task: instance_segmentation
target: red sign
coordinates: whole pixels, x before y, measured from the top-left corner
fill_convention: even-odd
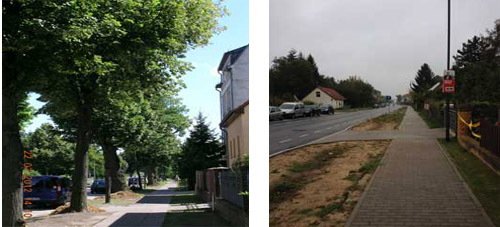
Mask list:
[[[455,91],[455,84],[454,71],[450,70],[445,70],[443,79],[442,90],[443,93],[454,93]]]

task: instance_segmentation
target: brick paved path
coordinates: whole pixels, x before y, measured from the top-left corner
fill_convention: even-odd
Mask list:
[[[393,138],[382,164],[375,173],[374,177],[353,212],[346,226],[472,226],[493,226],[478,203],[474,201],[464,183],[455,171],[440,148],[436,139],[437,135],[432,138],[433,133],[410,106],[403,120],[400,132],[401,137],[393,136],[398,133],[389,133]]]

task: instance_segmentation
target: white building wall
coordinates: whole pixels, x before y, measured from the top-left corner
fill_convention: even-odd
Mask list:
[[[236,62],[229,66],[230,70],[227,69],[227,65],[224,66],[225,71],[223,72],[222,81],[221,99],[222,107],[222,112],[221,119],[230,111],[239,106],[245,102],[249,100],[249,48],[246,48],[239,57]]]
[[[343,100],[336,100],[334,99],[326,93],[321,90],[318,88],[315,89],[305,97],[304,97],[302,101],[310,101],[320,105],[325,104],[329,104],[333,106],[335,110],[336,109],[343,108]],[[320,92],[320,97],[317,97],[316,93],[319,92]]]

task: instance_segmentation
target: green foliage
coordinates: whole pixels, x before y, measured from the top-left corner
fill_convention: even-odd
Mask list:
[[[417,105],[417,109],[422,108],[425,101],[432,97],[438,92],[434,91],[429,91],[429,89],[436,84],[440,80],[439,77],[436,77],[427,63],[424,63],[418,71],[415,77],[415,81],[410,84],[411,89],[413,92],[413,102]]]
[[[28,134],[23,140],[25,145],[28,150],[33,151],[33,159],[27,159],[24,161],[33,163],[33,169],[38,172],[45,175],[60,175],[71,176],[74,169],[74,157],[75,143],[66,140],[63,136],[61,131],[50,124],[46,123],[41,126],[32,133]],[[89,162],[90,170],[93,174],[95,168],[96,178],[104,178],[104,161],[102,151],[93,144],[89,149]]]
[[[69,1],[60,4],[49,1],[25,0],[27,1],[3,1],[3,55],[10,60],[8,77],[19,81],[21,91],[32,91],[41,94],[41,100],[48,102],[41,111],[49,115],[63,132],[68,140],[76,141],[75,163],[74,190],[71,209],[78,211],[85,209],[81,203],[85,198],[77,187],[83,187],[86,166],[84,158],[90,143],[101,136],[106,137],[114,143],[126,145],[130,150],[140,152],[139,158],[148,160],[136,162],[136,168],[141,164],[153,160],[154,164],[168,160],[170,152],[178,150],[178,144],[175,138],[176,130],[183,130],[182,123],[172,126],[167,123],[182,121],[182,116],[167,111],[179,111],[172,108],[156,111],[162,102],[167,102],[184,86],[180,78],[193,67],[183,60],[187,51],[197,47],[207,45],[211,37],[222,30],[217,20],[227,13],[222,3],[208,0],[168,1],[131,0],[117,1],[100,0],[80,1]],[[138,106],[128,106],[130,112],[125,112],[117,106],[131,101]],[[136,139],[129,144],[123,144],[130,138]],[[145,123],[152,120],[155,127]],[[135,94],[144,95],[144,99]]]
[[[455,138],[450,141],[445,141],[445,139],[438,139],[439,142],[444,149],[450,156],[462,177],[471,189],[495,225],[500,227],[500,203],[497,202],[500,201],[500,176],[487,166],[473,154],[462,148]]]
[[[353,108],[364,107],[372,107],[377,101],[376,99],[377,95],[381,93],[375,89],[372,85],[367,82],[363,81],[360,77],[354,76],[350,76],[349,78],[339,81],[336,90],[342,95],[346,98],[345,103]]]
[[[417,73],[414,84],[412,81],[411,86],[411,88],[414,92],[419,93],[428,91],[437,81],[437,79],[431,69],[427,63],[424,63],[421,67],[417,72]]]
[[[22,175],[25,176],[29,177],[36,176],[40,176],[41,174],[37,171],[36,170],[28,171],[24,169],[22,171]]]
[[[279,58],[275,58],[269,72],[270,78],[269,80],[270,96],[295,96],[300,99],[316,87],[317,68],[310,60],[308,61],[301,53],[297,54],[296,50],[291,50],[288,55]],[[275,105],[281,104],[280,102]]]
[[[74,159],[74,152],[75,146],[74,144],[65,140],[56,127],[55,129],[51,124],[46,123],[41,126],[32,133],[27,136],[25,145],[28,150],[33,151],[33,159],[24,161],[30,161],[33,165],[33,169],[45,175],[70,175],[74,169],[73,163]]]
[[[317,216],[321,218],[322,218],[331,213],[337,210],[342,207],[342,203],[334,203],[323,207],[317,212],[314,214]]]
[[[89,149],[89,170],[95,179],[104,179],[105,177],[105,169],[103,153],[102,149],[94,145],[91,145]]]
[[[454,98],[459,105],[474,105],[478,102],[482,103],[486,103],[493,108],[498,108],[500,104],[498,97],[500,97],[500,66],[500,20],[497,20],[493,29],[488,31],[486,36],[479,37],[475,36],[462,45],[462,49],[458,50],[458,54],[454,56],[455,62],[453,68],[456,72],[456,91]],[[495,121],[497,116],[497,110],[486,114]]]
[[[224,163],[222,157],[224,149],[221,143],[215,134],[213,128],[212,130],[206,122],[205,118],[200,112],[196,119],[196,123],[191,131],[189,136],[183,144],[181,153],[178,155],[177,164],[180,177],[188,179],[188,184],[190,189],[194,189],[195,177],[195,171],[202,170],[213,167],[219,167]]]
[[[28,124],[29,125],[33,119],[35,115],[35,108],[28,103],[28,98],[29,98],[27,94],[24,94],[18,105],[18,110],[19,126],[21,131],[25,131],[24,130]]]
[[[333,88],[346,98],[346,102],[354,107],[358,107],[369,106],[376,102],[374,96],[378,91],[373,88],[373,86],[357,77],[351,77],[337,82],[334,78],[320,74],[314,59],[311,55],[304,57],[302,53],[298,53],[292,49],[287,56],[275,58],[269,72],[270,75],[269,82],[270,105],[279,105],[284,102],[303,98],[316,87],[322,87]]]
[[[242,160],[239,156],[233,164],[231,169],[234,170],[242,172],[247,172],[249,169],[249,154],[247,153],[246,155],[245,153]]]

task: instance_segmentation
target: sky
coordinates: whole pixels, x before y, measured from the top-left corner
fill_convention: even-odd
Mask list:
[[[218,125],[220,122],[220,108],[219,94],[215,89],[215,85],[220,82],[220,77],[217,71],[217,67],[224,53],[233,49],[249,44],[249,19],[248,0],[227,0],[225,3],[230,15],[226,16],[219,20],[219,23],[228,29],[213,37],[212,38],[209,45],[204,47],[191,50],[186,54],[187,58],[185,60],[192,63],[194,67],[192,71],[187,73],[184,77],[186,88],[180,92],[179,97],[183,100],[183,104],[189,109],[188,115],[190,119],[194,119],[200,111],[207,119],[207,121],[214,130],[220,135],[220,131]],[[50,117],[46,115],[38,115],[26,129],[27,132],[32,132],[42,124],[46,122],[51,122]],[[41,107],[44,103],[37,101],[39,95],[35,94],[30,94],[29,103],[37,109]]]
[[[355,1],[341,0],[324,1],[320,0],[270,0],[269,52],[270,62],[276,57],[284,56],[292,49],[308,54],[312,54],[318,66],[320,73],[338,79],[344,79],[352,75],[356,75],[369,82],[384,95],[394,95],[407,93],[417,71],[423,63],[428,63],[435,75],[441,75],[446,68],[447,54],[447,0],[359,0]],[[475,35],[486,34],[486,29],[493,29],[495,19],[500,19],[500,0],[451,0],[451,56],[455,55],[462,44]]]

